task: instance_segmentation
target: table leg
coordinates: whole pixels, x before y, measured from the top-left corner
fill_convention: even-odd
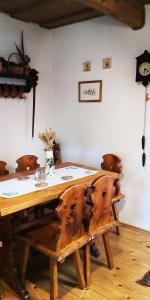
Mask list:
[[[9,216],[1,218],[1,221],[0,228],[1,226],[0,235],[2,238],[3,246],[0,250],[0,266],[1,264],[0,273],[0,277],[19,295],[21,299],[26,300],[32,299],[31,298],[24,284],[20,280],[20,278],[16,266],[14,252],[15,254],[14,244],[12,218],[12,216]]]

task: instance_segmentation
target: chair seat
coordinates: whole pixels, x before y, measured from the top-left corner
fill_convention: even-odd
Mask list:
[[[113,197],[112,199],[112,203],[114,203],[118,202],[123,199],[124,199],[125,195],[121,193],[119,193],[119,194]]]
[[[20,234],[25,234],[29,229],[32,230],[36,228],[40,228],[38,227],[43,226],[49,224],[49,222],[55,218],[56,216],[54,212],[55,211],[50,211],[52,212],[48,215],[44,215],[41,217],[34,219],[36,218],[34,218],[30,220],[28,218],[28,221],[24,223],[23,222],[21,225],[20,220],[17,220],[17,216],[13,221],[14,227],[14,232]]]
[[[102,225],[92,230],[88,233],[92,240],[93,240],[100,236],[104,233],[110,230],[114,227],[118,226],[119,224],[119,222],[114,220],[111,221],[111,222],[105,225]]]
[[[55,238],[53,232],[52,234],[48,234],[50,229],[50,225],[48,225],[40,228],[34,229],[32,232],[31,230],[27,233],[24,235],[22,234],[20,238],[22,241],[26,243],[32,247],[32,246],[47,256],[56,257],[58,262],[62,260],[66,257],[73,253],[75,250],[80,248],[86,244],[87,243],[91,241],[91,237],[87,234],[81,235],[83,236],[79,239],[75,241],[73,241],[62,249],[56,251],[52,249],[52,244]]]

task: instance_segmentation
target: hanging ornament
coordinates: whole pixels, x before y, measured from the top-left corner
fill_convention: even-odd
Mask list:
[[[146,152],[145,154],[146,140],[145,136],[146,128],[146,115],[147,103],[150,98],[148,94],[148,86],[150,79],[150,53],[146,50],[145,49],[144,53],[137,57],[136,74],[136,82],[142,82],[142,83],[145,88],[145,96],[144,115],[144,122],[142,139],[141,141],[143,153],[142,154],[142,166],[144,167],[146,163]]]
[[[142,156],[142,164],[144,168],[146,161],[145,147],[146,141],[145,135],[146,127],[146,117],[147,101],[148,95],[147,91],[147,87],[146,85],[145,98],[144,113],[144,124],[143,129],[142,142],[141,140],[143,153]]]

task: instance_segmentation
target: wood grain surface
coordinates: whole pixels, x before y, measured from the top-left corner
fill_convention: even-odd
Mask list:
[[[150,236],[149,232],[145,232],[142,230],[128,226],[128,228],[123,226],[121,229],[121,235],[119,236],[111,232],[111,244],[114,260],[115,269],[109,270],[107,267],[106,259],[102,239],[99,247],[101,255],[100,256],[100,260],[92,257],[91,264],[91,283],[88,289],[81,291],[77,286],[76,276],[73,265],[70,260],[66,260],[65,263],[61,264],[59,270],[59,295],[62,300],[80,300],[78,299],[90,300],[150,300],[150,288],[137,284],[135,280],[142,278],[145,273],[150,269]],[[42,257],[37,256],[34,261],[28,275],[27,287],[30,293],[32,300],[49,300],[49,269],[42,260]],[[6,291],[5,300],[19,300],[20,298],[5,285],[5,293]],[[36,269],[38,264],[39,270],[38,276]],[[66,274],[70,276],[70,279],[66,278]]]
[[[88,186],[89,185],[93,182],[93,180],[102,175],[111,175],[115,178],[117,178],[118,174],[116,173],[103,170],[97,170],[99,171],[95,174],[79,179],[74,180],[61,184],[51,187],[46,188],[42,190],[37,191],[20,196],[14,197],[10,199],[5,199],[1,197],[0,198],[0,215],[1,217],[12,214],[19,211],[32,207],[36,205],[45,203],[50,201],[55,198],[57,198],[64,189],[72,185],[77,184],[84,184]],[[25,172],[19,172],[16,174],[11,174],[3,176],[0,177],[0,181],[16,178],[30,174],[33,174],[33,171],[27,171]],[[93,168],[87,166],[69,162],[67,162],[59,165],[59,167],[72,166],[70,165],[81,167],[92,170]]]

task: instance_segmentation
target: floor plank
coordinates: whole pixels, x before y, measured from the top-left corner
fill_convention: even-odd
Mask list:
[[[89,289],[81,290],[77,287],[76,273],[75,272],[72,258],[70,257],[62,264],[59,267],[59,295],[61,299],[66,300],[92,300],[90,299],[99,300],[150,300],[150,287],[145,287],[136,283],[136,280],[141,278],[150,268],[150,236],[149,232],[139,231],[137,229],[121,227],[121,235],[119,236],[112,232],[111,235],[111,243],[115,267],[112,271],[107,268],[107,263],[102,240],[100,240],[100,250],[101,254],[99,259],[93,258],[91,260],[92,277],[91,284]],[[38,255],[32,259],[32,263],[28,275],[27,287],[33,300],[49,300],[49,270],[47,258]],[[19,299],[5,284],[5,299],[8,300],[20,300]]]

